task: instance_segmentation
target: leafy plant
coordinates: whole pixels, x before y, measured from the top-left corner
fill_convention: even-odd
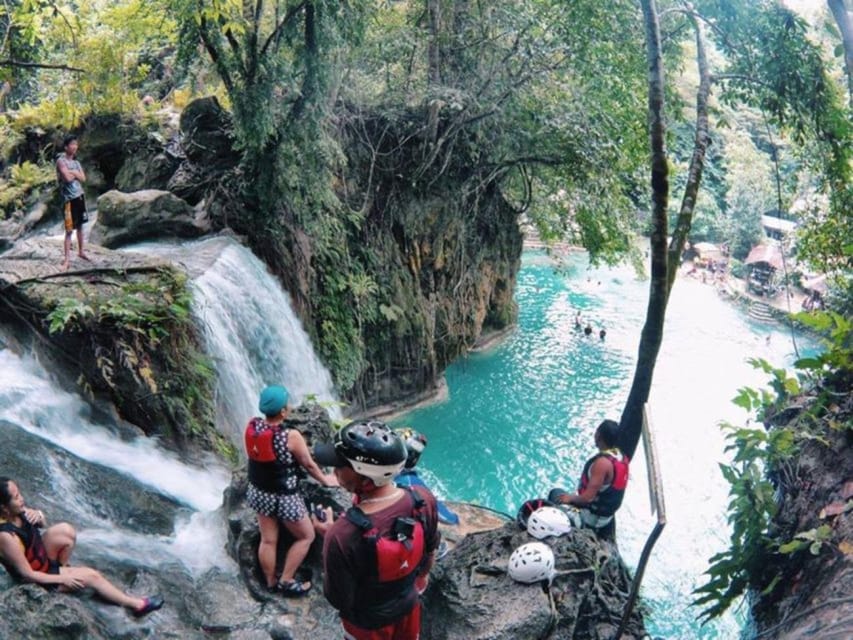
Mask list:
[[[832,528],[828,525],[822,525],[814,529],[797,533],[792,541],[779,545],[778,549],[781,554],[792,554],[804,549],[807,547],[812,555],[818,555],[824,545],[832,539]]]
[[[171,269],[160,269],[151,277],[122,283],[116,293],[106,295],[100,291],[86,288],[80,298],[63,298],[58,300],[47,317],[49,333],[83,332],[92,340],[95,366],[104,385],[116,394],[120,388],[121,376],[129,377],[148,392],[159,397],[181,431],[191,436],[208,439],[219,453],[231,459],[235,454],[220,434],[213,429],[213,389],[215,374],[212,364],[198,346],[190,313],[191,296],[184,275]]]
[[[731,464],[719,464],[723,475],[730,485],[728,510],[731,527],[731,547],[711,557],[707,582],[694,591],[698,596],[693,605],[709,605],[699,614],[706,622],[720,615],[749,588],[766,588],[765,571],[775,549],[775,543],[768,532],[770,524],[777,511],[774,485],[765,477],[766,462],[787,460],[796,452],[795,435],[790,429],[774,429],[770,434],[762,428],[742,428],[727,423],[722,426],[728,433],[726,451],[735,451]],[[749,399],[750,405],[757,394],[742,391],[741,399]]]
[[[722,473],[730,485],[729,520],[732,526],[730,548],[710,558],[709,580],[694,592],[699,596],[693,604],[710,605],[699,614],[706,621],[720,615],[749,588],[767,594],[777,585],[780,575],[771,571],[777,554],[790,555],[807,548],[816,556],[833,535],[828,524],[797,533],[789,541],[771,533],[771,525],[777,510],[774,485],[768,477],[768,472],[781,470],[798,452],[799,443],[806,439],[822,440],[821,434],[810,427],[815,424],[836,425],[828,410],[837,395],[832,387],[840,384],[843,391],[848,393],[851,374],[851,321],[833,311],[796,315],[797,320],[822,333],[827,350],[818,355],[795,362],[796,376],[761,359],[750,359],[752,365],[771,375],[769,389],[741,388],[733,402],[762,420],[775,414],[803,393],[802,381],[810,378],[814,401],[802,411],[801,418],[785,426],[753,428],[724,425],[729,443],[725,450],[735,452],[731,465],[721,465]],[[816,418],[826,418],[822,423]]]

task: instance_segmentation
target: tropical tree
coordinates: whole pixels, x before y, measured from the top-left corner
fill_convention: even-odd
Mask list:
[[[649,123],[652,175],[652,214],[650,295],[634,378],[621,418],[620,447],[632,456],[641,436],[643,405],[647,402],[663,331],[666,307],[686,237],[690,230],[708,142],[708,103],[712,82],[720,85],[723,103],[750,105],[763,113],[768,124],[788,131],[795,141],[815,140],[818,152],[812,162],[822,169],[833,206],[811,235],[831,229],[839,234],[822,234],[825,243],[837,243],[826,251],[836,256],[850,256],[849,238],[851,197],[850,174],[850,126],[839,103],[837,91],[828,76],[818,48],[807,38],[807,25],[792,12],[779,3],[726,2],[711,0],[694,5],[679,4],[660,14],[655,0],[642,0],[649,71]],[[664,114],[665,87],[659,17],[691,21],[695,35],[700,82],[697,92],[694,152],[690,162],[679,214],[667,247],[667,207],[669,183]],[[724,71],[712,74],[707,58],[702,23],[710,24],[716,46],[726,54]],[[777,201],[781,207],[781,193],[777,191]]]

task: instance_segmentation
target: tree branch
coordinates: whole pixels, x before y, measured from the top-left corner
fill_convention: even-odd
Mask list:
[[[304,1],[288,10],[288,11],[268,37],[261,49],[261,58],[265,55],[271,43],[275,41],[277,43],[284,28],[296,14],[304,8],[306,3]]]
[[[69,71],[77,73],[89,73],[85,69],[73,67],[67,65],[31,62],[19,61],[11,59],[0,60],[0,66],[11,67],[36,68],[43,69],[55,69]]]
[[[221,57],[220,53],[211,39],[208,27],[207,21],[202,15],[199,26],[199,33],[203,43],[229,94],[233,94],[235,90],[235,86],[231,78],[230,72]]]

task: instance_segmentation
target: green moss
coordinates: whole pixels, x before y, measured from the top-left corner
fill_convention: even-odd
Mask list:
[[[94,366],[87,382],[93,389],[106,388],[122,412],[132,417],[160,416],[173,437],[182,440],[186,438],[203,441],[228,460],[236,460],[236,453],[215,428],[213,392],[215,383],[215,372],[211,361],[201,349],[190,313],[191,296],[184,273],[165,267],[123,283],[117,270],[115,281],[102,277],[100,287],[80,284],[74,297],[69,297],[67,288],[62,290],[63,297],[54,297],[45,303],[51,310],[46,317],[50,333],[67,335],[78,333],[88,336],[93,341]],[[162,425],[140,425],[145,429]]]

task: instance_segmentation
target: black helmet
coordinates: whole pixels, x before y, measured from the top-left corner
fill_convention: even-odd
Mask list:
[[[406,447],[407,451],[407,458],[405,464],[405,469],[413,469],[417,464],[419,459],[427,444],[427,440],[425,436],[410,427],[404,427],[396,430]]]
[[[350,422],[335,435],[335,449],[338,454],[347,460],[356,472],[371,479],[377,487],[388,484],[403,467],[407,457],[406,447],[400,437],[383,422],[376,420],[363,420]]]

